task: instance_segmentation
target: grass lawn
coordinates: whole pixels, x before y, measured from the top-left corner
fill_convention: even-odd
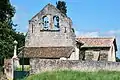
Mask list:
[[[105,71],[91,72],[87,72],[73,71],[69,70],[71,71],[67,70],[63,70],[65,71],[59,71],[47,72],[39,73],[41,74],[32,75],[24,79],[25,80],[120,80],[120,72],[112,71]]]

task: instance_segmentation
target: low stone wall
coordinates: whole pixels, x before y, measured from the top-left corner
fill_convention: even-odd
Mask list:
[[[5,59],[4,62],[4,71],[7,78],[7,79],[12,80],[12,60],[10,59]]]
[[[30,73],[32,74],[39,73],[45,71],[55,70],[64,69],[76,70],[83,71],[96,71],[103,70],[116,71],[120,71],[120,63],[118,62],[102,62],[90,61],[86,61],[72,60],[58,60],[46,59],[32,58],[34,59],[30,59],[31,70]]]

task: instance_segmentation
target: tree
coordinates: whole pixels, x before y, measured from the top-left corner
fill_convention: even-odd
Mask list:
[[[66,2],[62,1],[58,1],[57,3],[56,1],[56,8],[60,10],[61,12],[67,16],[66,12],[67,14],[67,9]]]
[[[12,6],[9,0],[0,0],[0,22],[6,22],[10,24],[8,25],[12,25],[12,17],[14,17],[15,11],[15,7]],[[13,26],[8,26],[11,28]]]
[[[17,47],[20,48],[24,46],[25,42],[25,37],[24,33],[19,32],[15,32],[14,37],[14,38],[18,43]]]
[[[13,37],[14,29],[12,29],[12,23],[13,25],[12,20],[13,15],[14,17],[15,12],[15,8],[11,5],[9,0],[0,0],[0,57],[3,58],[7,58],[12,56],[13,48],[13,42],[14,38]]]
[[[116,57],[116,62],[120,62],[120,58]]]
[[[10,26],[6,23],[1,23],[0,21],[0,28],[1,26],[0,31],[0,56],[6,58],[11,57],[12,56],[13,48],[13,41],[14,39],[12,34],[13,32],[14,31],[8,28]]]
[[[24,45],[24,41],[25,37],[24,35],[15,31],[16,30],[12,28],[16,25],[13,24],[12,18],[14,17],[15,11],[15,7],[12,6],[9,0],[0,0],[0,58],[11,58],[13,55],[14,44],[13,43],[14,40],[18,40],[19,44],[18,43],[18,47],[20,47]]]

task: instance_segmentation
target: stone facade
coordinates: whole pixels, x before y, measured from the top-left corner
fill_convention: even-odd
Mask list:
[[[49,59],[43,59],[35,58],[31,58],[30,60],[31,64],[30,62],[31,68],[31,72],[29,73],[34,74],[46,71],[57,70],[62,70],[67,69],[71,70],[86,71],[96,71],[103,70],[116,71],[120,71],[120,63],[118,62],[110,62],[106,61],[108,62],[102,61],[87,61],[73,60],[63,60]]]
[[[63,47],[68,46],[75,46],[75,35],[72,29],[72,23],[71,19],[63,14],[54,6],[50,4],[47,5],[36,15],[29,21],[29,27],[25,43],[25,47],[52,47],[65,46]],[[54,21],[55,16],[56,18]],[[58,21],[55,21],[56,20]]]
[[[117,47],[115,38],[108,38],[110,37],[102,38],[98,37],[96,38],[92,38],[86,37],[88,38],[83,37],[85,38],[80,37],[76,39],[79,41],[77,42],[81,42],[82,45],[79,47],[79,55],[80,53],[79,57],[80,55],[79,59],[82,60],[87,60],[102,61],[111,61],[115,62],[116,60],[116,55]]]
[[[25,57],[37,57],[47,59],[49,58],[54,59],[62,59],[77,60],[79,59],[79,54],[76,54],[76,46],[75,35],[74,31],[72,27],[72,20],[68,17],[62,13],[54,6],[50,4],[48,4],[38,13],[30,20],[29,21],[29,26],[27,34],[25,41],[25,47],[21,53],[18,55],[21,55]],[[56,54],[57,54],[60,53],[59,56],[60,54],[59,58]],[[68,51],[69,48],[71,48],[72,49]],[[52,50],[54,51],[51,51]]]
[[[80,51],[80,60],[87,60],[100,61],[108,61],[108,58],[109,48],[81,48]]]

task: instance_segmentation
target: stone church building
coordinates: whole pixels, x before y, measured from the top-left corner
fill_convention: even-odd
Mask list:
[[[30,20],[29,21],[29,26],[27,34],[25,41],[25,45],[24,49],[20,52],[19,56],[22,57],[32,59],[30,60],[31,62],[33,58],[47,59],[51,59],[70,60],[86,60],[103,61],[117,61],[115,60],[117,48],[116,43],[116,39],[114,38],[82,38],[80,37],[76,38],[75,33],[72,27],[72,20],[68,17],[62,13],[54,6],[50,4],[48,4],[38,13]]]

